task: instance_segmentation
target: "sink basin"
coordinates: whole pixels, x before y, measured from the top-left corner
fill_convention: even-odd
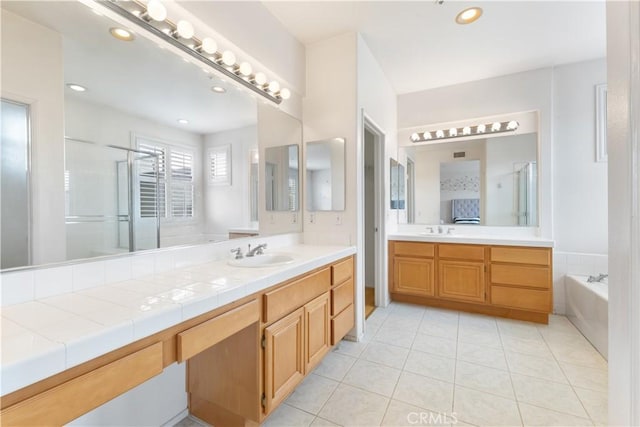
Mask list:
[[[268,267],[284,265],[293,262],[294,260],[293,256],[286,254],[265,254],[261,255],[257,255],[252,257],[247,257],[240,259],[233,259],[228,261],[229,265],[238,267],[253,268]]]

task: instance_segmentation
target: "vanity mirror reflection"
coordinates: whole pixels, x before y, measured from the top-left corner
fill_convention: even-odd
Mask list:
[[[266,211],[298,211],[299,207],[299,162],[298,145],[286,145],[288,146],[271,147],[265,148],[265,189]]]
[[[406,211],[402,222],[422,224],[447,224],[533,227],[538,225],[538,179],[537,172],[538,136],[534,126],[526,122],[517,132],[497,134],[475,135],[471,139],[457,138],[446,141],[430,141],[400,147],[399,157],[410,163],[411,167],[406,177],[408,190]]]
[[[333,138],[324,140],[305,142],[305,154],[306,158],[305,167],[306,173],[305,177],[306,205],[307,210],[311,212],[318,211],[341,211],[345,209],[345,138]]]
[[[258,233],[258,153],[262,138],[256,97],[199,64],[185,60],[138,30],[125,33],[131,28],[115,22],[76,1],[2,1],[2,101],[30,107],[23,135],[29,135],[12,148],[25,153],[27,170],[20,179],[28,180],[29,192],[21,208],[2,213],[2,224],[15,224],[18,215],[31,219],[14,238],[23,243],[24,251],[7,259],[3,246],[2,269],[107,255],[153,248],[227,240],[231,231],[240,229]],[[271,106],[260,106],[288,118],[281,121],[298,128],[300,122]],[[2,187],[2,205],[13,196],[10,188]],[[2,153],[16,140],[2,136]],[[10,170],[2,161],[3,180]]]

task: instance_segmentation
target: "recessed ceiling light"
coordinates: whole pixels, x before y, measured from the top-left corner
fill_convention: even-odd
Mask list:
[[[82,86],[77,84],[70,83],[66,85],[72,90],[76,91],[77,92],[84,92],[87,90],[86,88]]]
[[[474,22],[481,17],[483,12],[482,8],[478,7],[470,7],[462,11],[456,16],[455,21],[459,24],[469,24]]]
[[[178,119],[177,122],[181,124],[185,124],[185,125],[189,123],[190,122],[186,119]]]
[[[214,92],[217,93],[225,93],[226,91],[226,89],[220,86],[214,86],[210,89]]]
[[[122,41],[130,41],[134,40],[135,37],[133,33],[125,29],[114,27],[113,27],[109,29],[109,30],[112,36]]]

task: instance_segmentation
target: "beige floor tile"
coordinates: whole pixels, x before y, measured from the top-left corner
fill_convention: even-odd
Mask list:
[[[319,375],[338,381],[341,381],[357,359],[352,357],[348,356],[333,351],[328,354],[315,369],[312,373]]]
[[[496,320],[494,317],[471,313],[460,313],[459,318],[459,327],[463,328],[467,327],[471,327],[477,329],[481,329],[489,331],[493,331],[497,332],[497,327]]]
[[[424,314],[423,318],[423,322],[428,321],[433,321],[453,324],[457,325],[458,323],[460,313],[456,311],[452,310],[443,309],[432,307],[427,307]]]
[[[458,333],[458,325],[457,320],[446,321],[427,319],[425,315],[417,331],[422,334],[456,340]]]
[[[455,387],[454,407],[454,412],[459,419],[476,425],[491,426],[517,426],[521,425],[521,421],[517,403],[513,400],[500,397],[458,386]]]
[[[458,360],[456,365],[455,380],[455,384],[468,388],[493,394],[511,399],[515,399],[510,375],[508,372]]]
[[[568,385],[516,374],[512,374],[513,385],[517,400],[522,402],[568,414],[584,418],[588,418],[588,416],[571,386]]]
[[[436,379],[437,379],[454,383],[455,363],[455,359],[451,358],[447,358],[413,350],[410,351],[403,370],[410,372]]]
[[[343,379],[343,383],[362,389],[389,397],[392,395],[401,372],[400,370],[361,359],[356,362]]]
[[[315,416],[303,411],[283,403],[275,410],[261,426],[264,427],[306,427],[311,425],[315,418]]]
[[[297,408],[313,414],[317,414],[335,390],[339,384],[338,382],[312,373],[310,373],[301,384],[297,386],[294,392],[287,398],[286,403]]]
[[[576,328],[566,316],[552,314],[548,316],[549,322],[547,325],[538,325],[538,329],[543,333],[545,331],[552,331],[570,334],[580,334],[579,330]]]
[[[422,334],[419,332],[414,340],[412,349],[427,353],[448,357],[455,358],[457,347],[457,342],[456,340]]]
[[[575,387],[574,389],[585,408],[591,419],[595,423],[601,425],[606,425],[608,422],[608,397],[607,393]]]
[[[311,427],[339,427],[341,426],[325,419],[318,417],[316,417],[313,422],[312,421]]]
[[[552,342],[548,342],[551,351],[558,361],[580,366],[602,369],[607,369],[607,362],[595,349],[591,344],[582,342],[576,343],[569,341],[562,342],[558,341],[554,341]],[[568,334],[564,334],[565,336],[569,336]]]
[[[560,365],[561,369],[563,370],[569,381],[573,386],[608,393],[608,370],[603,369],[584,367],[561,362]]]
[[[409,312],[407,313],[394,311],[387,317],[383,324],[384,328],[398,329],[415,331],[417,330],[422,320],[423,312]]]
[[[523,403],[519,403],[520,412],[525,426],[556,427],[573,427],[592,426],[593,424],[588,418],[582,418],[567,414]]]
[[[380,395],[362,390],[341,383],[318,415],[320,417],[344,426],[372,426],[379,425],[382,420],[389,401],[390,400]]]
[[[497,331],[477,328],[469,326],[464,328],[461,324],[459,328],[458,336],[458,340],[461,341],[485,347],[502,348],[500,336]]]
[[[453,384],[446,382],[425,377],[420,375],[407,372],[403,372],[401,375],[392,398],[398,400],[437,412],[446,413],[451,413],[453,400]]]
[[[385,365],[393,368],[402,369],[404,365],[409,352],[409,349],[381,343],[371,342],[360,356],[360,358]]]
[[[508,319],[497,319],[497,324],[501,335],[515,336],[516,337],[534,339],[540,337],[540,333],[535,323],[516,320]]]
[[[173,427],[205,427],[209,425],[191,416],[187,416],[174,425]]]
[[[411,348],[416,334],[416,330],[408,330],[392,328],[389,328],[384,325],[378,330],[372,341],[380,342],[406,348]]]
[[[368,343],[364,342],[357,342],[346,340],[341,340],[335,348],[334,351],[338,353],[354,357],[359,357],[365,349]]]
[[[405,427],[414,426],[428,426],[433,427],[446,426],[450,426],[452,421],[455,421],[451,414],[443,414],[431,411],[396,400],[391,400],[381,425],[384,426]]]
[[[501,335],[502,344],[505,351],[514,352],[540,357],[554,357],[543,338],[540,336],[536,338],[524,338],[507,335]]]
[[[542,379],[563,383],[568,383],[566,377],[553,357],[548,357],[542,358],[519,353],[506,352],[505,354],[510,372],[526,375]]]
[[[457,359],[497,369],[507,370],[507,365],[503,350],[499,348],[486,347],[460,341],[458,342]]]

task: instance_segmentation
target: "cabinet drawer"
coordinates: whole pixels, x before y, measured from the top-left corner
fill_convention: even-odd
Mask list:
[[[491,286],[491,300],[492,304],[502,306],[526,310],[538,311],[547,313],[551,311],[551,292],[547,291],[505,287],[501,286]]]
[[[467,260],[473,260],[484,261],[484,246],[474,245],[446,244],[438,244],[438,253],[440,258],[449,258]]]
[[[504,264],[491,264],[491,282],[497,284],[517,285],[535,287],[545,289],[550,289],[551,285],[551,271],[549,267],[534,267],[514,265]]]
[[[353,277],[353,257],[343,261],[336,264],[332,265],[332,285],[337,285]]]
[[[491,262],[500,262],[526,264],[530,264],[547,266],[551,265],[551,250],[548,248],[533,248],[511,247],[491,247]]]
[[[351,304],[331,321],[331,330],[332,334],[331,339],[331,344],[334,345],[340,341],[355,325],[354,306],[355,305]]]
[[[120,395],[153,377],[161,373],[163,369],[163,356],[162,343],[159,342],[87,373],[14,405],[1,412],[3,425],[63,425]]]
[[[393,247],[394,245],[394,254],[396,255],[426,257],[433,257],[435,253],[435,245],[429,243],[411,242],[395,241]]]
[[[332,289],[331,294],[332,295],[331,302],[331,315],[335,315],[345,309],[346,307],[354,302],[354,282],[352,278],[344,283]]]
[[[256,299],[250,302],[180,333],[177,336],[177,359],[179,363],[190,358],[225,339],[255,322],[259,322],[259,304]]]
[[[264,321],[268,323],[279,319],[290,312],[302,306],[316,297],[329,290],[331,285],[331,272],[329,267],[297,280],[289,284],[265,294],[264,297]]]

